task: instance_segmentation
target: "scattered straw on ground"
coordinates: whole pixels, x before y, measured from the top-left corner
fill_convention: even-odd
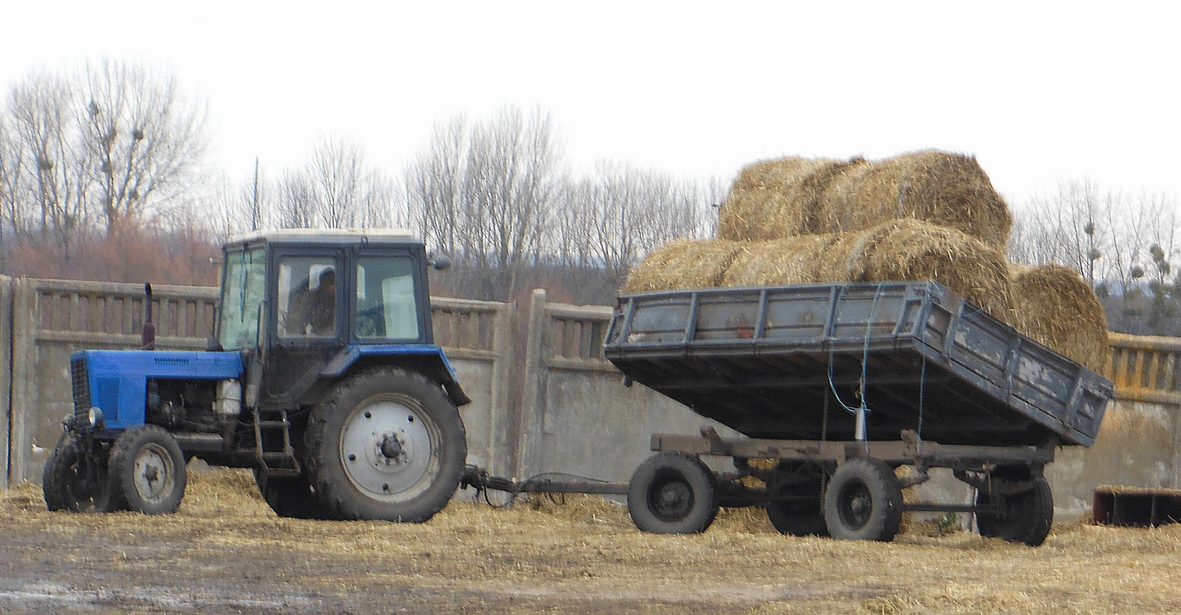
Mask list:
[[[801,613],[1171,613],[1181,611],[1181,593],[1173,573],[1181,550],[1181,525],[1148,530],[1059,523],[1040,549],[961,532],[935,537],[904,533],[890,544],[779,536],[754,510],[724,511],[716,524],[701,535],[661,536],[638,532],[620,504],[567,499],[567,508],[553,501],[501,510],[455,502],[426,524],[308,521],[276,518],[253,492],[248,475],[220,470],[191,477],[191,491],[178,514],[154,517],[125,513],[86,515],[46,512],[37,486],[0,491],[0,554],[0,610],[49,614],[72,610],[102,613],[352,612],[609,613],[699,614],[723,612],[756,614]]]

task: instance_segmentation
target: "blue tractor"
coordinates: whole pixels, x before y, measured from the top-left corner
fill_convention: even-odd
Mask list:
[[[421,241],[402,231],[285,230],[252,234],[226,243],[219,309],[215,317],[215,334],[207,351],[154,351],[150,309],[145,326],[145,349],[132,351],[87,350],[73,354],[71,361],[74,413],[65,419],[63,435],[43,471],[44,498],[50,510],[106,512],[123,509],[155,514],[175,512],[184,496],[187,461],[197,457],[213,465],[252,468],[260,492],[277,515],[296,518],[363,519],[421,522],[443,509],[459,485],[466,462],[466,436],[458,407],[469,402],[441,349],[433,343],[427,267],[445,268],[447,259],[430,260]]]

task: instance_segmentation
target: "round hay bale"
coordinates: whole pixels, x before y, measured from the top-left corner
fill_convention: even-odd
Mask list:
[[[745,244],[741,242],[709,239],[695,240],[682,239],[671,242],[654,249],[637,265],[630,272],[620,290],[623,293],[631,293],[664,290],[710,288],[719,286],[724,274],[737,254],[744,249]]]
[[[821,278],[819,268],[820,258],[841,236],[834,234],[821,235],[806,235],[770,241],[752,242],[737,254],[722,278],[720,286],[727,287],[764,286],[806,284],[827,281]]]
[[[859,231],[889,220],[912,218],[956,229],[998,247],[1006,246],[1013,219],[1006,204],[995,191],[990,180],[973,157],[933,150],[926,150],[870,163],[849,165],[826,182],[812,218],[812,233]]]
[[[789,157],[780,159],[759,161],[743,168],[719,211],[718,234],[719,239],[742,241],[770,240],[815,233],[817,204],[830,180],[848,167],[863,164],[861,157],[846,161]]]
[[[1103,307],[1090,285],[1073,269],[1055,265],[1032,266],[1009,264],[1009,271],[1014,293],[1016,308],[1013,324],[1019,332],[1094,371],[1104,374],[1110,357],[1107,321]]]
[[[1012,320],[1013,299],[1006,262],[1000,250],[960,231],[911,219],[886,222],[859,232],[843,234],[822,254],[818,269],[818,281],[833,282],[872,282],[902,280],[935,280],[996,317],[1008,322]]]

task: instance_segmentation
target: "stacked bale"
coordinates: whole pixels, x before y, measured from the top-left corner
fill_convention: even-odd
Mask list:
[[[631,270],[622,287],[620,292],[629,293],[677,289],[693,289],[718,287],[725,273],[738,252],[744,249],[746,243],[723,240],[677,240],[656,248],[647,255],[644,260]]]
[[[754,163],[742,169],[719,213],[719,238],[734,240],[768,240],[808,234],[860,231],[891,220],[911,218],[953,228],[1003,249],[1013,221],[1005,203],[994,190],[989,179],[973,157],[934,150],[926,150],[870,163],[859,157],[844,161],[823,159],[813,160],[793,157]]]
[[[845,161],[789,157],[784,159],[761,161],[747,166],[740,173],[719,213],[718,238],[745,241],[771,240],[816,233],[814,215],[820,209],[819,201],[831,181],[849,168],[864,164],[864,160],[860,158]]]
[[[1013,301],[1005,261],[999,250],[955,230],[939,227],[915,220],[900,220],[885,223],[857,233],[800,236],[782,240],[744,243],[725,240],[681,240],[656,249],[632,271],[624,285],[623,292],[699,288],[931,279],[941,283],[998,317],[1008,321],[1011,317]]]
[[[1013,324],[1015,328],[1031,338],[1101,374],[1106,370],[1110,353],[1107,322],[1102,305],[1088,283],[1074,270],[1056,265],[1030,266],[1010,264],[1009,269],[1017,308]]]
[[[1003,249],[1007,242],[1013,220],[1007,206],[994,189],[989,179],[973,157],[928,149],[869,164],[852,166],[828,183],[815,214],[816,226],[813,232],[834,232],[861,229],[890,220],[912,218],[955,229]]]
[[[1108,360],[1107,326],[1103,310],[1092,289],[1074,271],[1061,267],[1023,267],[1005,263],[1003,251],[1013,221],[1007,207],[973,157],[929,150],[880,161],[788,158],[758,162],[743,168],[719,214],[719,240],[678,241],[653,251],[632,273],[624,285],[623,292],[693,288],[934,279],[1034,339],[1089,368],[1102,372]]]
[[[935,280],[1002,320],[1008,321],[1012,319],[1013,297],[1004,256],[1000,250],[955,229],[942,227],[912,219],[903,219],[886,222],[857,233],[849,233],[833,244],[825,258],[821,276],[824,281],[872,282],[898,280]]]

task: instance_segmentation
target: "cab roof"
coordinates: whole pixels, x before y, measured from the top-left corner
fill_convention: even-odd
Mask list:
[[[354,229],[323,229],[288,228],[257,231],[231,237],[222,248],[229,249],[260,244],[301,245],[353,245],[363,243],[370,244],[399,245],[422,244],[422,240],[408,229],[386,228]]]

